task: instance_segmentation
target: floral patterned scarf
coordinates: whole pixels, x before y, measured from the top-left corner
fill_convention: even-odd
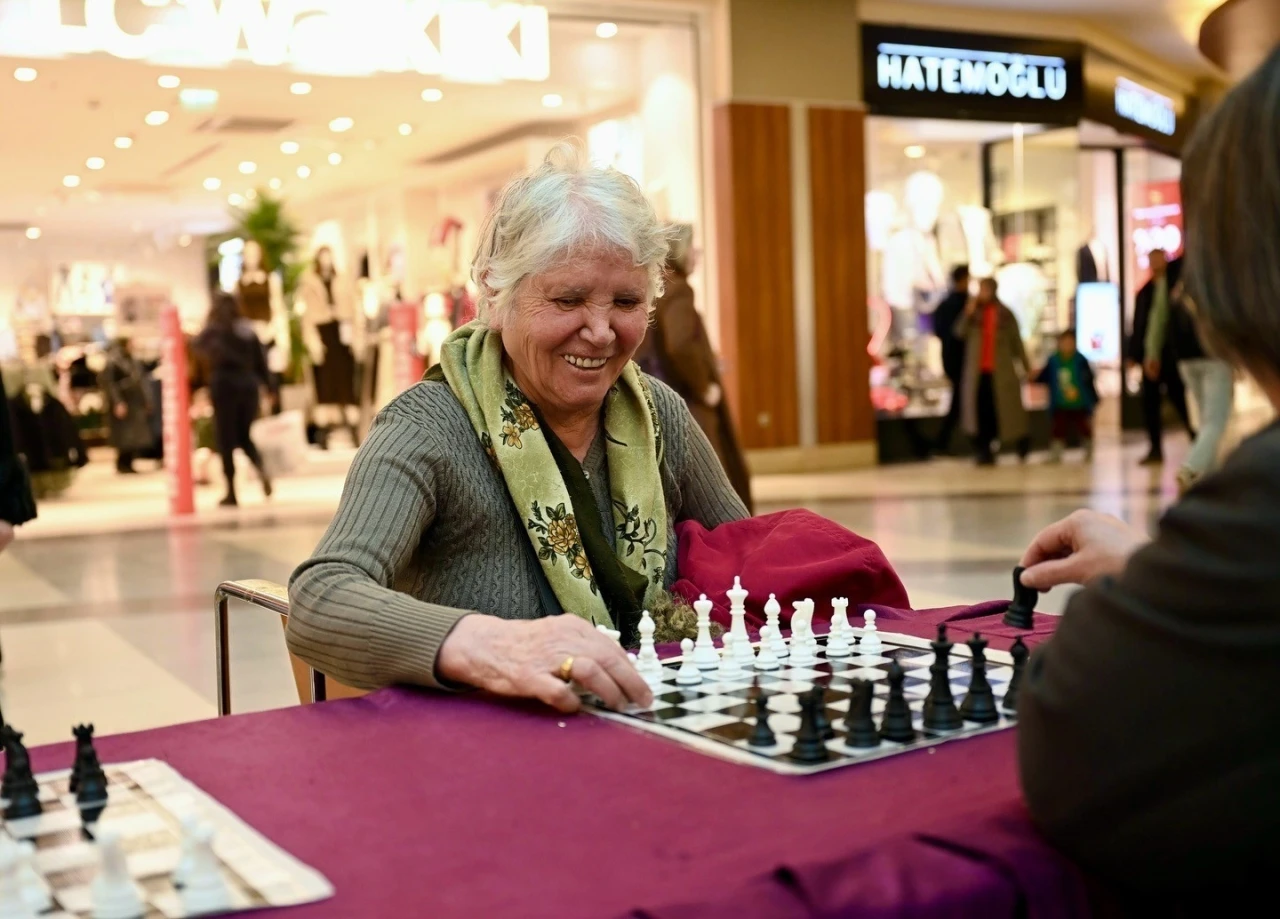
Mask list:
[[[553,450],[553,445],[564,464],[566,452],[549,430],[544,430],[536,411],[505,369],[501,336],[478,320],[456,330],[442,343],[439,371],[463,407],[487,452],[497,466],[552,589],[562,608],[592,622],[625,631],[618,619],[638,617],[639,610],[611,609],[589,556],[594,555],[580,531],[572,493],[576,490],[594,513],[595,500],[585,501],[579,488],[571,488]],[[613,552],[619,571],[610,571],[609,583],[642,583],[644,607],[652,607],[662,594],[667,554],[667,516],[660,471],[663,440],[651,392],[635,363],[629,363],[604,400],[604,427],[615,537]],[[580,469],[568,469],[574,480],[581,474]],[[583,517],[584,529],[595,525]],[[586,516],[588,507],[576,507]]]

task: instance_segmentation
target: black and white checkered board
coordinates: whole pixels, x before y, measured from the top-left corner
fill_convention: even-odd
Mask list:
[[[121,836],[129,868],[148,907],[144,919],[183,919],[187,914],[169,877],[181,854],[181,819],[192,813],[215,828],[214,850],[232,895],[233,909],[228,912],[295,905],[326,899],[334,890],[324,877],[274,845],[167,764],[153,759],[103,766],[108,779],[108,803],[90,830],[96,834],[112,830]],[[78,919],[92,915],[91,884],[101,861],[94,843],[84,835],[82,816],[68,788],[69,770],[36,775],[43,813],[35,817],[5,821],[3,833],[11,838],[31,841],[35,847],[35,865],[54,900],[53,911],[41,914],[41,919]]]
[[[827,658],[824,636],[819,636],[818,663],[804,667],[793,666],[788,656],[775,671],[746,670],[741,680],[718,682],[714,671],[704,671],[704,682],[693,686],[678,686],[675,678],[682,658],[664,660],[663,686],[656,692],[653,705],[646,709],[631,708],[619,713],[595,707],[596,714],[685,743],[709,754],[787,774],[810,774],[865,762],[957,739],[1009,728],[1015,722],[1001,709],[1001,720],[987,726],[966,722],[960,730],[939,734],[922,732],[922,707],[928,691],[933,653],[928,639],[880,631],[883,649],[876,654],[856,654],[845,658]],[[844,721],[850,702],[852,680],[874,680],[873,717],[879,726],[888,696],[887,670],[894,659],[905,669],[904,690],[919,734],[917,740],[906,744],[882,741],[879,747],[857,750],[844,744]],[[826,714],[837,736],[828,742],[829,759],[822,764],[797,763],[789,756],[800,725],[800,696],[818,684],[825,685]],[[754,682],[769,702],[769,722],[778,742],[774,747],[751,747],[747,741],[755,725]],[[987,675],[999,707],[1012,676],[1012,660],[1007,652],[986,649]],[[951,650],[951,688],[958,706],[967,693],[972,659],[967,645],[957,642]]]

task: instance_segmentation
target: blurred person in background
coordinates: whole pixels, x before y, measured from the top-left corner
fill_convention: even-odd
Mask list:
[[[688,279],[695,266],[696,253],[693,248],[693,227],[687,224],[676,224],[671,231],[671,245],[666,264],[666,291],[655,303],[652,321],[635,359],[643,370],[672,387],[685,401],[692,415],[710,441],[735,490],[749,511],[753,513],[749,473],[737,439],[732,417],[724,400],[719,367]]]
[[[993,442],[998,440],[1003,445],[1015,445],[1020,459],[1025,462],[1030,448],[1029,421],[1022,399],[1022,376],[1029,372],[1029,365],[1016,316],[997,296],[997,285],[994,279],[982,278],[976,297],[970,299],[954,326],[954,334],[965,343],[962,385],[962,428],[973,438],[977,465],[996,465]]]
[[[1098,396],[1090,363],[1076,349],[1076,329],[1068,329],[1059,334],[1057,349],[1035,380],[1047,386],[1050,394],[1049,408],[1052,426],[1050,463],[1061,463],[1063,448],[1069,440],[1079,439],[1085,449],[1085,461],[1091,461],[1093,456],[1092,418],[1098,402]]]
[[[1129,361],[1143,370],[1141,390],[1143,416],[1150,443],[1148,455],[1141,461],[1142,466],[1163,464],[1162,432],[1163,398],[1167,397],[1192,438],[1197,437],[1190,420],[1184,384],[1177,370],[1177,359],[1168,340],[1164,340],[1162,351],[1153,354],[1148,347],[1150,318],[1157,309],[1166,313],[1169,293],[1179,282],[1180,261],[1170,270],[1165,251],[1156,248],[1149,254],[1151,277],[1136,295],[1133,325],[1128,352]]]
[[[154,439],[150,417],[155,408],[152,404],[149,385],[142,367],[133,355],[129,338],[120,337],[113,340],[107,355],[107,363],[100,376],[100,383],[105,395],[109,417],[109,442],[117,451],[116,469],[119,474],[132,474],[136,472],[133,463],[138,454],[154,446]]]
[[[36,508],[29,478],[24,461],[17,453],[11,426],[8,400],[4,389],[3,376],[0,374],[0,553],[14,540],[14,528],[36,517]]]
[[[941,354],[944,372],[950,384],[950,396],[949,407],[933,449],[939,453],[949,453],[954,431],[960,417],[962,388],[966,343],[954,334],[954,328],[970,298],[970,270],[966,264],[953,268],[951,275],[951,289],[935,310],[932,317],[934,332],[941,344]]]
[[[233,296],[220,293],[215,296],[206,325],[194,344],[207,362],[217,447],[221,457],[227,492],[220,505],[235,507],[238,503],[235,485],[235,449],[241,449],[259,473],[265,495],[270,498],[273,488],[261,457],[250,436],[251,424],[257,418],[262,394],[269,385],[270,379],[264,350],[250,322],[241,315],[239,304]]]

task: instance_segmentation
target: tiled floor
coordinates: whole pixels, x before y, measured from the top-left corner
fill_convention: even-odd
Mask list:
[[[93,722],[104,734],[208,717],[215,713],[212,592],[219,580],[259,577],[281,582],[314,547],[340,493],[345,456],[327,456],[310,463],[307,474],[284,481],[270,507],[256,502],[233,512],[205,507],[218,497],[212,489],[202,495],[200,516],[188,526],[165,526],[165,485],[159,474],[118,481],[108,469],[91,466],[68,499],[42,508],[42,515],[0,559],[0,637],[4,654],[0,691],[5,716],[35,743],[67,738],[74,722]],[[1038,528],[1085,504],[1147,524],[1172,497],[1174,465],[1153,472],[1136,466],[1142,445],[1103,444],[1093,465],[1009,465],[980,470],[961,460],[824,475],[760,477],[755,485],[761,512],[804,505],[878,541],[900,573],[917,609],[1009,596],[1011,569]],[[234,612],[231,633],[234,697],[238,712],[292,704],[296,701],[278,618],[242,607]],[[1041,609],[1059,612],[1067,594],[1060,590],[1042,598]],[[1186,445],[1170,436],[1170,460],[1176,460]]]

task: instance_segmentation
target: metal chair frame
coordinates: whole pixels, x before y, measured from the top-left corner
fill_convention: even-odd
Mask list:
[[[217,708],[219,717],[231,715],[231,692],[229,632],[229,602],[233,599],[267,610],[287,619],[290,613],[287,588],[282,585],[266,580],[223,581],[215,590],[215,661],[217,680]],[[327,697],[326,676],[308,665],[311,702],[324,702]]]

